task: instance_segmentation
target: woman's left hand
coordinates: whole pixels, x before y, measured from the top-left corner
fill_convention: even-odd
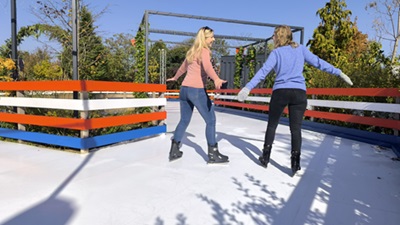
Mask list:
[[[166,82],[175,81],[177,80],[173,77],[168,79],[167,78]]]
[[[227,82],[226,80],[218,79],[216,80],[214,80],[214,84],[216,89],[220,89],[222,85],[223,84]]]

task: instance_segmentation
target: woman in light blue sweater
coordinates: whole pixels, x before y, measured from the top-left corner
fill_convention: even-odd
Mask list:
[[[268,123],[264,141],[263,152],[259,159],[261,164],[265,167],[268,165],[277,126],[282,113],[285,107],[288,106],[289,114],[289,122],[291,134],[291,167],[293,175],[300,169],[300,157],[302,140],[301,133],[301,127],[303,118],[307,105],[307,100],[305,79],[303,75],[304,65],[306,63],[325,72],[335,75],[341,78],[350,85],[353,84],[350,78],[339,69],[333,66],[312,53],[304,46],[298,44],[293,41],[291,30],[289,26],[279,26],[274,29],[273,39],[275,49],[271,52],[263,66],[238,94],[238,100],[242,102],[247,98],[251,90],[260,82],[264,80],[271,70],[275,70],[276,78],[273,87],[269,110]]]

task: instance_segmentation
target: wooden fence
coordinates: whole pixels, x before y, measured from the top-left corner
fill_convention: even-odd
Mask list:
[[[308,105],[305,114],[306,120],[303,126],[318,132],[323,132],[348,138],[392,148],[400,156],[400,135],[399,137],[400,123],[399,117],[400,111],[400,90],[396,88],[310,88],[307,90],[308,100]],[[253,89],[245,102],[237,102],[237,95],[240,89],[221,89],[208,91],[216,106],[231,109],[229,112],[237,113],[235,112],[251,111],[262,115],[268,112],[272,89]],[[392,134],[382,134],[375,132],[371,132],[367,130],[350,129],[362,125],[366,127],[389,129]],[[179,90],[168,90],[165,94],[165,98],[179,98]],[[340,122],[347,127],[343,127],[336,125],[329,126],[326,124],[340,124]],[[288,110],[284,109],[284,114],[288,114]],[[351,99],[349,102],[341,99]],[[324,123],[312,121],[324,121]],[[261,118],[267,118],[266,115]],[[368,99],[371,101],[364,101]],[[243,113],[238,114],[243,115]]]
[[[4,94],[0,99],[0,108],[4,108],[0,114],[0,122],[19,124],[18,129],[0,128],[0,137],[15,139],[23,141],[53,145],[76,149],[86,152],[90,149],[124,141],[156,135],[166,132],[166,127],[162,122],[167,118],[164,109],[166,102],[165,98],[156,97],[156,93],[166,92],[166,86],[157,84],[141,84],[117,82],[93,81],[20,81],[18,82],[0,82],[0,91],[9,92],[18,92],[17,97],[8,97]],[[89,135],[90,130],[141,123],[153,121],[153,126],[91,137]],[[136,108],[151,107],[151,112],[127,115],[113,115],[100,118],[90,118],[88,112],[98,110],[127,110],[133,112]],[[76,112],[78,118],[70,118],[46,115],[29,115],[24,112],[26,108],[69,110]],[[52,134],[41,132],[25,131],[25,125],[33,125],[43,127],[61,128],[80,131],[78,137]],[[103,95],[108,92],[124,93],[129,98],[114,98],[90,99],[88,95]],[[132,98],[133,93],[145,92],[148,97],[144,98]],[[79,99],[71,99],[75,92]],[[58,98],[61,96],[65,96],[69,93],[69,98]],[[12,108],[20,110],[5,110]],[[37,95],[32,93],[42,93]]]

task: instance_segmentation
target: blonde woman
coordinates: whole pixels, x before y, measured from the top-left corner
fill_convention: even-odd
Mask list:
[[[274,70],[276,74],[269,109],[268,123],[264,141],[263,152],[259,159],[260,163],[265,167],[267,167],[270,157],[272,146],[275,136],[275,132],[281,115],[285,107],[288,106],[289,114],[289,123],[291,135],[291,168],[294,175],[300,168],[300,159],[302,139],[301,134],[301,126],[307,103],[305,78],[303,76],[304,63],[307,63],[316,68],[341,78],[350,85],[353,84],[349,77],[341,71],[312,53],[304,46],[293,42],[292,37],[292,32],[290,26],[279,26],[274,29],[273,39],[275,48],[268,57],[262,67],[238,94],[238,100],[243,101],[247,98],[250,92],[260,81],[264,80],[271,70]]]
[[[216,140],[216,119],[214,110],[214,106],[208,96],[205,88],[208,76],[213,80],[216,89],[220,89],[222,84],[227,82],[224,80],[220,79],[214,70],[211,61],[211,51],[210,49],[215,39],[213,30],[207,26],[199,29],[199,30],[193,44],[187,53],[184,61],[176,73],[174,77],[166,80],[167,82],[176,80],[185,73],[187,73],[182,83],[179,96],[180,102],[180,120],[175,130],[171,145],[169,156],[170,161],[181,158],[183,153],[180,149],[181,141],[188,126],[191,119],[194,107],[196,108],[206,123],[206,137],[208,145],[208,153],[209,163],[225,163],[229,161],[227,156],[223,155],[219,152]]]

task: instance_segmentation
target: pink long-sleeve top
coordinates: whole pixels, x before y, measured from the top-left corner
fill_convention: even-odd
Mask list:
[[[181,76],[186,72],[187,73],[182,83],[182,86],[186,86],[196,88],[202,88],[206,87],[207,77],[209,77],[213,80],[218,79],[218,76],[214,70],[211,61],[210,54],[210,50],[204,47],[201,54],[201,60],[194,60],[191,64],[185,59],[184,61],[176,73],[173,79],[177,79]]]

